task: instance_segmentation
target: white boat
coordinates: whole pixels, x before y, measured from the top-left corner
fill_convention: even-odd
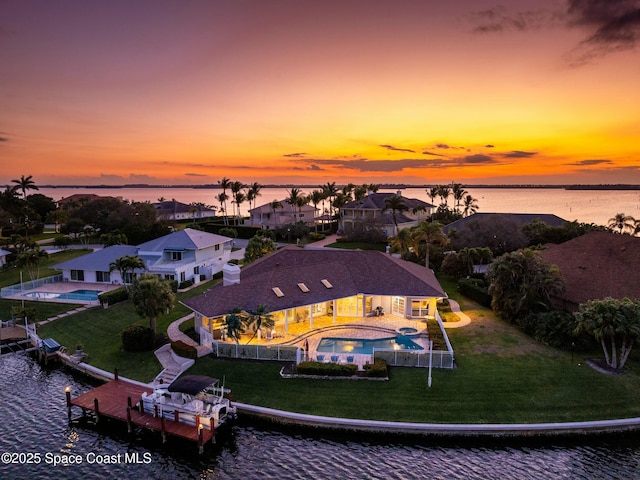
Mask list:
[[[175,380],[170,384],[161,384],[155,387],[151,394],[144,393],[138,406],[142,411],[155,415],[157,406],[157,415],[168,419],[196,426],[197,420],[204,429],[215,429],[236,417],[236,409],[225,395],[231,392],[220,385],[218,379],[201,375],[186,375]]]

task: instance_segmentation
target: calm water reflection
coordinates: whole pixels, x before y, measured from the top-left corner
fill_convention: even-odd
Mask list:
[[[21,465],[0,462],[0,479],[36,478],[80,479],[93,478],[240,479],[245,480],[270,478],[289,479],[412,479],[419,478],[442,479],[621,479],[640,478],[640,436],[579,437],[568,440],[526,441],[498,441],[486,439],[466,441],[385,436],[320,434],[315,432],[273,428],[267,425],[241,422],[199,456],[194,445],[175,441],[162,445],[157,435],[141,433],[128,435],[123,425],[107,424],[97,427],[76,422],[68,423],[63,389],[69,384],[74,396],[91,388],[90,382],[61,369],[43,369],[30,358],[3,355],[0,359],[0,453],[8,452],[40,454],[41,462]],[[53,466],[47,459],[46,455],[79,455],[82,463]],[[119,463],[89,463],[94,457],[109,460],[121,459]],[[124,463],[125,455],[133,459],[137,453],[141,463]]]

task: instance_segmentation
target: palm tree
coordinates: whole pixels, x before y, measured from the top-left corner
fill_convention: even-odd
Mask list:
[[[295,207],[297,206],[299,198],[304,195],[302,191],[298,188],[294,187],[289,191],[286,191],[289,195],[287,199],[285,201],[291,205],[294,215],[294,223],[296,223],[296,216]]]
[[[145,273],[135,280],[131,286],[130,295],[136,313],[143,318],[148,318],[150,323],[150,327],[156,334],[156,321],[158,316],[174,307],[176,296],[173,291],[169,282],[164,280],[159,279],[156,275]]]
[[[229,198],[226,193],[227,188],[231,188],[231,179],[225,177],[218,182],[223,190],[222,196],[218,195],[218,200],[222,202],[222,207],[225,213],[224,223],[228,226],[228,214],[226,206],[226,202]]]
[[[234,194],[234,199],[232,203],[235,203],[237,206],[237,218],[236,225],[240,225],[239,224],[241,217],[241,212],[240,207],[242,203],[246,200],[246,196],[244,192],[240,191],[239,191]]]
[[[312,203],[314,207],[314,220],[315,232],[317,233],[318,229],[317,228],[317,223],[315,218],[318,204],[319,204],[323,201],[324,195],[323,197],[323,192],[320,190],[315,190],[311,192],[311,193],[308,197],[308,202]]]
[[[125,285],[132,283],[133,277],[133,271],[141,269],[145,271],[146,267],[143,260],[138,256],[128,256],[128,255],[116,259],[115,261],[110,264],[110,272],[115,270],[119,271],[122,280]]]
[[[414,235],[418,238],[425,241],[425,267],[429,269],[429,264],[430,244],[437,243],[443,244],[447,242],[447,238],[442,229],[442,225],[438,222],[431,222],[423,221],[414,231]]]
[[[19,268],[26,268],[32,281],[39,278],[39,267],[42,260],[49,257],[46,251],[40,249],[38,245],[35,245],[35,247],[25,251],[17,256],[16,261],[16,266]]]
[[[623,213],[618,213],[613,217],[609,219],[608,227],[612,229],[618,229],[621,235],[624,231],[635,232],[636,225],[636,221],[633,216],[626,215]]]
[[[259,304],[255,309],[248,312],[247,323],[248,325],[253,326],[253,334],[247,343],[250,343],[256,335],[259,330],[263,327],[267,329],[271,329],[275,324],[275,322],[272,315],[269,311],[267,305]]]
[[[283,208],[283,206],[282,204],[278,199],[274,200],[269,204],[272,210],[272,212],[274,219],[274,225],[277,225],[277,218],[275,214],[275,210],[278,208]]]
[[[338,192],[335,182],[328,182],[328,183],[322,186],[322,188],[327,198],[329,199],[330,203],[330,215],[332,219],[333,217],[333,210],[332,206],[333,204],[333,200],[336,196]]]
[[[439,194],[439,187],[437,186],[435,186],[427,190],[427,194],[431,200],[432,205],[435,201],[435,199]]]
[[[445,207],[448,206],[448,198],[451,192],[451,187],[448,185],[442,185],[438,187],[438,194],[441,198],[441,202]]]
[[[391,210],[394,223],[395,227],[394,236],[397,235],[398,230],[397,217],[397,213],[400,212],[406,211],[410,208],[406,204],[404,198],[401,196],[395,194],[388,197],[386,197],[384,201],[385,207],[383,208],[383,212]]]
[[[27,190],[39,190],[35,183],[32,179],[32,176],[30,175],[26,177],[23,174],[20,179],[13,179],[12,182],[17,184],[13,188],[21,191],[24,199],[26,199],[26,194]]]
[[[477,199],[476,199],[469,194],[465,196],[463,204],[464,208],[463,212],[463,216],[468,216],[468,215],[476,213],[478,209]]]
[[[216,196],[216,198],[221,205],[221,209],[224,213],[224,224],[228,226],[228,219],[226,209],[226,201],[227,201],[229,197],[226,193],[222,192]]]
[[[251,209],[251,205],[252,200],[254,203],[253,205],[255,209],[255,201],[259,195],[260,197],[261,195],[260,190],[262,189],[262,185],[261,185],[255,181],[249,188],[247,192],[247,199],[249,202],[249,208]]]
[[[389,241],[392,251],[399,251],[402,256],[406,255],[407,252],[410,246],[413,246],[413,238],[410,229],[406,228],[397,232],[397,234],[389,239]]]
[[[231,198],[232,196],[232,203],[234,203],[236,195],[241,192],[241,191],[244,186],[245,185],[241,182],[239,181],[235,181],[231,183],[230,188],[232,193]],[[235,217],[235,208],[233,213]]]
[[[223,324],[227,337],[235,341],[238,346],[240,338],[245,331],[246,316],[240,308],[236,307],[229,314],[225,316]]]
[[[454,207],[456,211],[459,211],[459,208],[462,201],[464,197],[468,192],[463,188],[462,189],[462,184],[457,183],[453,183],[452,188],[453,196],[455,203]]]

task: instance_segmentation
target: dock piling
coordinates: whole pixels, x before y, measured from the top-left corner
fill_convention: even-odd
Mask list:
[[[96,423],[98,423],[100,414],[99,409],[99,402],[97,397],[95,398],[94,399],[94,408],[96,419]]]

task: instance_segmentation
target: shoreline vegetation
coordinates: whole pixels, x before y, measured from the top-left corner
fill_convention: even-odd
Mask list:
[[[556,185],[536,184],[460,184],[464,188],[470,188],[479,189],[483,188],[492,189],[554,189],[577,190],[640,190],[640,184],[560,184]],[[65,184],[63,185],[40,185],[41,188],[71,188],[104,189],[143,188],[149,188],[153,189],[162,188],[209,189],[221,189],[222,187],[218,184],[186,185],[188,184],[138,184],[104,185]],[[431,184],[380,184],[380,188],[385,189],[425,188],[434,186]],[[314,188],[318,186],[314,184],[264,184],[261,188],[290,188],[294,187],[303,188]]]

